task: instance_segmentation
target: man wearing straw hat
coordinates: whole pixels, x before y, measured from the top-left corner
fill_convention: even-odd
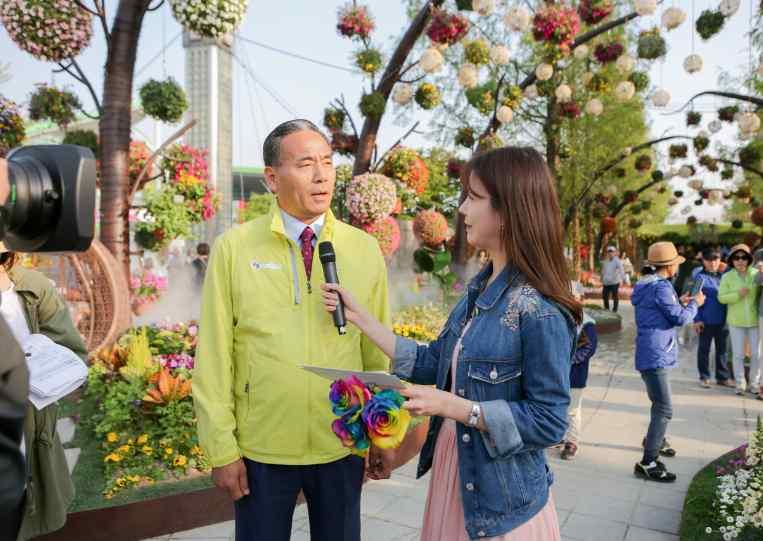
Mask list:
[[[639,477],[659,482],[673,482],[676,478],[657,457],[661,456],[674,457],[676,453],[670,446],[665,438],[668,423],[672,417],[672,406],[669,376],[669,370],[678,364],[678,348],[675,328],[692,322],[699,307],[704,303],[705,297],[701,290],[693,297],[687,294],[679,300],[669,280],[677,273],[678,266],[685,261],[671,242],[656,242],[649,247],[646,264],[651,270],[634,287],[631,300],[634,307],[637,328],[636,349],[636,368],[640,373],[652,405],[648,431],[643,442],[644,450],[642,460],[635,465],[634,474]]]

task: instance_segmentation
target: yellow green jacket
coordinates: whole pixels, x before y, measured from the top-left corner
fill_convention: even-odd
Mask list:
[[[226,465],[242,457],[269,464],[302,465],[327,463],[345,457],[348,453],[330,427],[334,419],[328,398],[330,381],[304,371],[298,367],[305,364],[353,370],[388,370],[389,359],[354,326],[348,325],[346,335],[340,337],[322,303],[320,285],[324,280],[316,243],[312,271],[312,283],[308,283],[300,248],[286,236],[279,208],[275,203],[268,214],[229,230],[215,241],[204,283],[199,337],[193,381],[193,397],[197,415],[200,444],[215,468]],[[339,279],[374,316],[386,325],[390,326],[386,266],[377,241],[362,231],[339,221],[328,211],[318,242],[332,241],[336,254]]]
[[[754,268],[748,268],[744,279],[734,268],[723,275],[719,287],[718,298],[719,302],[728,306],[726,321],[728,325],[738,327],[758,327],[758,298],[759,286],[756,282],[755,277],[758,271]],[[749,292],[743,299],[739,293],[741,288],[747,288]]]

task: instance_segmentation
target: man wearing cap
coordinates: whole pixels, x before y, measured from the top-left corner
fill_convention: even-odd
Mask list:
[[[625,274],[622,262],[617,256],[617,249],[613,246],[607,246],[605,259],[601,260],[601,272],[603,289],[602,293],[603,297],[604,307],[606,310],[610,310],[609,297],[613,297],[613,311],[617,312],[619,304],[619,287],[625,278]]]
[[[715,343],[715,377],[717,385],[734,387],[734,383],[728,381],[730,376],[727,364],[726,348],[728,332],[725,327],[727,307],[718,301],[718,292],[722,275],[719,269],[721,256],[719,251],[713,248],[706,248],[701,253],[703,267],[698,270],[687,283],[687,292],[701,290],[706,298],[705,303],[699,309],[694,319],[694,329],[699,336],[699,344],[697,352],[697,362],[700,384],[704,388],[710,388],[709,352],[711,344]]]
[[[691,322],[704,302],[704,294],[700,290],[693,298],[688,295],[683,296],[680,303],[670,281],[685,259],[677,253],[675,246],[669,242],[657,242],[649,247],[647,264],[653,268],[654,272],[643,277],[635,286],[631,298],[634,307],[637,328],[636,347],[636,368],[645,384],[647,393],[652,404],[649,427],[643,443],[644,451],[642,460],[634,466],[634,475],[645,479],[661,482],[673,482],[676,478],[657,457],[661,456],[671,457],[677,453],[669,446],[665,437],[667,426],[672,416],[672,403],[669,378],[669,371],[678,364],[678,348],[675,328]]]

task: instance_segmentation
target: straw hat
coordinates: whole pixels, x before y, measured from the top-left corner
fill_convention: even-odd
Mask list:
[[[727,259],[727,263],[732,264],[732,256],[737,252],[741,251],[747,255],[750,263],[753,259],[752,256],[751,251],[748,245],[744,244],[737,244],[731,248],[728,254]]]
[[[685,258],[679,255],[675,246],[672,242],[663,241],[654,243],[649,247],[646,264],[657,267],[673,265],[677,263],[680,264],[684,262]]]

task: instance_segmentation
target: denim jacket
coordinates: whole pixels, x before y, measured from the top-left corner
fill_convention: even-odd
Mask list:
[[[450,390],[452,354],[470,315],[473,322],[463,337],[455,375],[455,390],[459,396],[480,403],[486,429],[485,433],[457,422],[457,436],[460,485],[467,532],[472,540],[500,535],[514,529],[530,519],[545,506],[553,477],[546,463],[544,449],[561,441],[567,428],[567,410],[569,403],[569,377],[576,327],[568,312],[545,298],[515,268],[506,268],[488,287],[483,288],[493,271],[491,263],[472,280],[465,296],[457,303],[439,337],[427,346],[398,336],[396,344],[394,374],[411,382]],[[417,474],[420,478],[430,469],[442,418],[432,417],[427,439],[421,453]]]

